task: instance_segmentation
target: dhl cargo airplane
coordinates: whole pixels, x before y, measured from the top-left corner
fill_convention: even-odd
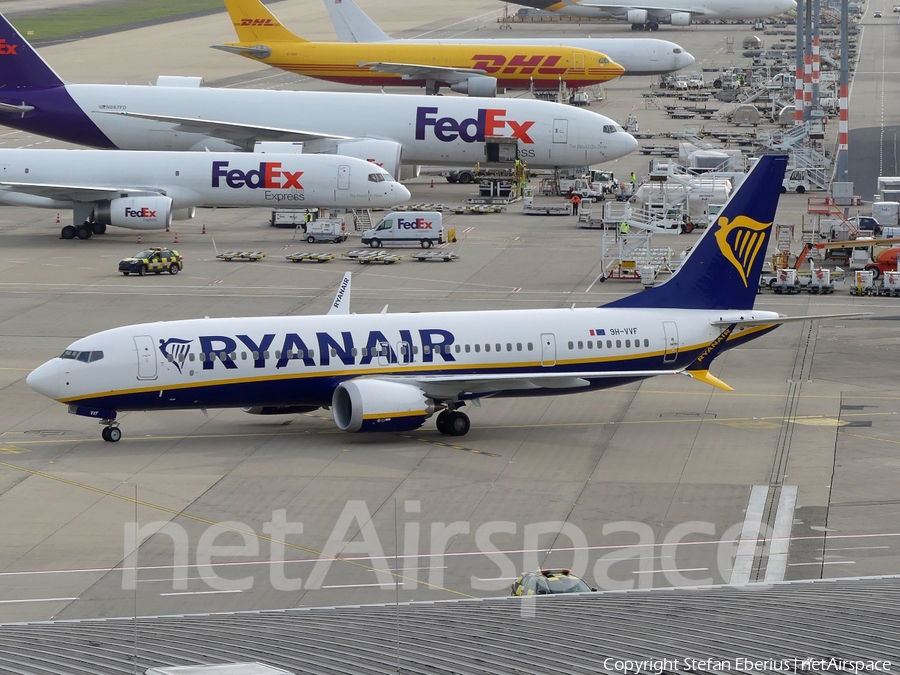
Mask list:
[[[350,277],[345,275],[328,315],[206,319],[148,323],[107,330],[78,340],[28,375],[27,384],[39,393],[68,405],[71,413],[100,420],[103,439],[114,442],[122,438],[116,416],[123,411],[240,407],[253,414],[289,414],[329,407],[337,428],[346,432],[401,431],[418,428],[436,412],[439,432],[457,437],[468,432],[471,423],[460,407],[489,398],[568,394],[608,388],[666,374],[684,374],[724,390],[731,389],[708,371],[713,360],[722,352],[761,336],[783,323],[824,317],[786,317],[753,308],[788,157],[770,154],[761,158],[677,271],[663,284],[598,308],[372,314],[349,314]]]
[[[737,2],[733,0],[656,0],[650,3],[621,4],[613,1],[593,0],[515,0],[518,4],[567,16],[590,18],[609,18],[629,22],[633,30],[658,30],[660,22],[667,22],[674,26],[689,26],[695,20],[744,20],[775,16],[797,9],[795,0],[757,0],[753,2]]]
[[[0,39],[7,48],[0,58],[0,123],[10,127],[86,146],[135,150],[202,150],[218,151],[253,150],[257,142],[302,142],[304,153],[338,154],[376,162],[397,178],[402,165],[468,165],[494,161],[501,144],[515,143],[516,154],[532,168],[585,166],[617,159],[637,149],[637,141],[610,118],[571,106],[542,101],[510,98],[487,100],[465,97],[202,88],[200,78],[160,78],[156,86],[70,84],[63,81],[1,14]]]
[[[532,47],[547,45],[591,50],[603,53],[625,69],[623,76],[651,75],[673,72],[694,64],[694,57],[677,44],[663,40],[643,38],[584,38],[558,37],[461,40],[445,39],[393,39],[385,33],[351,0],[324,0],[340,42],[394,43],[426,45],[473,44],[488,48],[501,44]]]
[[[287,30],[259,0],[224,0],[240,42],[213,46],[214,48],[238,54],[284,70],[319,79],[355,85],[424,87],[433,95],[442,86],[473,96],[495,96],[499,88],[530,89],[558,89],[561,81],[574,89],[606,82],[622,75],[625,69],[603,54],[579,47],[493,43],[489,47],[479,44],[357,43],[309,42]]]
[[[88,239],[94,234],[104,234],[108,225],[132,229],[163,229],[174,220],[192,219],[196,207],[246,207],[279,206],[372,208],[396,206],[409,200],[410,192],[379,166],[362,160],[338,155],[152,152],[87,150],[9,149],[0,152],[0,202],[13,205],[73,210],[74,222],[61,228],[62,239]]]

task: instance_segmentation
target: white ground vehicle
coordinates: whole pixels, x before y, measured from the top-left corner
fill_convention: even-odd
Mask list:
[[[689,87],[689,78],[685,75],[676,75],[674,83],[674,88],[677,90],[687,90]]]
[[[346,241],[349,235],[345,221],[341,218],[321,218],[310,222],[306,224],[305,236],[307,243],[324,242],[340,243]]]
[[[690,73],[689,80],[689,88],[702,89],[705,85],[702,73],[695,73]]]
[[[438,212],[392,212],[383,218],[375,227],[364,232],[361,239],[361,243],[375,248],[405,244],[417,244],[426,249],[445,242],[442,224],[442,215]]]
[[[805,169],[795,169],[790,171],[785,177],[782,184],[781,193],[794,192],[798,194],[802,194],[811,190],[812,188]]]

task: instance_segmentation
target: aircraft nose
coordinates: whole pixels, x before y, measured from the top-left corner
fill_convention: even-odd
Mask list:
[[[677,69],[681,69],[687,67],[691,65],[696,61],[693,55],[685,51],[680,54],[676,55]],[[789,0],[792,2],[794,0]]]
[[[618,141],[622,149],[620,157],[634,152],[639,147],[639,143],[631,134],[627,133],[617,134],[623,137]]]
[[[409,190],[399,182],[394,182],[392,188],[393,195],[396,197],[399,202],[407,202],[411,198],[411,194]]]
[[[58,361],[54,359],[43,364],[34,370],[27,376],[26,381],[27,385],[39,393],[53,399],[57,399],[59,394],[59,383],[60,371]]]

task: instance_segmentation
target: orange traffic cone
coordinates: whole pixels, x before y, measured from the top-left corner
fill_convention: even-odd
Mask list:
[[[179,234],[175,233],[174,244],[178,244],[179,242],[178,235]]]
[[[432,178],[431,182],[431,186],[429,187],[434,188],[434,181]]]
[[[205,224],[204,222],[201,234],[206,234],[206,229]]]
[[[141,235],[139,234],[137,243],[139,244],[143,243],[141,241]]]
[[[60,224],[60,218],[59,213],[57,214],[56,223],[59,224]]]
[[[167,223],[166,229],[166,233],[169,233],[170,232],[170,228],[168,224]]]

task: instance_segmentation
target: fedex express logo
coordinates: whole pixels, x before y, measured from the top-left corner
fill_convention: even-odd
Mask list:
[[[433,230],[433,221],[426,221],[424,218],[420,217],[419,218],[408,220],[401,218],[398,219],[398,228],[402,229],[421,230]]]
[[[134,209],[127,207],[124,210],[125,217],[136,218],[157,218],[157,211],[144,207],[140,209]]]
[[[229,161],[214,161],[212,165],[212,188],[218,188],[222,179],[229,188],[272,189],[293,189],[300,190],[304,189],[298,180],[304,171],[293,172],[282,170],[280,162],[260,162],[258,170],[251,170],[246,172],[240,169],[229,169]]]
[[[0,55],[17,55],[16,51],[18,44],[11,44],[7,43],[5,39],[0,39]]]
[[[437,117],[438,107],[417,107],[416,140],[424,140],[427,128],[432,126],[434,135],[441,142],[450,142],[460,139],[466,143],[484,142],[486,137],[503,136],[508,126],[512,138],[518,139],[527,144],[535,143],[528,134],[535,121],[519,122],[505,118],[506,109],[478,109],[477,117],[457,120],[452,117]]]

